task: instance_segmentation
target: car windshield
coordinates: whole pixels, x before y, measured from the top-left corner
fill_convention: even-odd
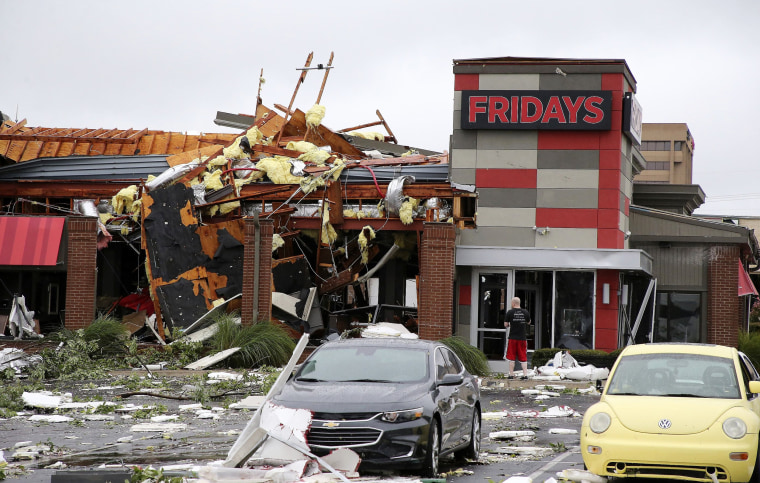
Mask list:
[[[334,347],[324,347],[315,352],[302,366],[296,375],[296,380],[302,381],[325,382],[341,382],[350,381],[399,383],[420,381],[428,378],[428,351],[419,349],[372,346],[336,346]]]
[[[740,394],[733,360],[728,358],[691,354],[658,353],[624,356],[620,359],[608,386],[606,395],[660,396],[718,398],[739,398]]]

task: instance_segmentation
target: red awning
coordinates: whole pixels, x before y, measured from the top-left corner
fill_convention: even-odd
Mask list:
[[[27,216],[2,216],[0,220],[0,265],[27,266],[55,266],[57,261],[65,217]]]
[[[741,262],[739,260],[739,271],[738,292],[738,296],[743,296],[755,294],[757,297],[758,293],[749,275],[744,268]]]

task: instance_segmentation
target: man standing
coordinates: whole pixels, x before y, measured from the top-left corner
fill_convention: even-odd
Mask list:
[[[509,378],[515,378],[514,371],[515,361],[517,360],[521,363],[523,375],[520,379],[527,380],[527,343],[526,338],[527,326],[531,321],[530,314],[527,310],[520,307],[521,302],[519,297],[514,297],[511,301],[511,309],[506,312],[504,327],[509,328],[508,343],[506,357],[509,363]]]

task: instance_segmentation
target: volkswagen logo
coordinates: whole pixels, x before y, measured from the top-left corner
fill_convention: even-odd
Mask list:
[[[664,430],[670,429],[672,423],[671,422],[669,419],[661,419],[658,423],[659,428],[660,428]]]

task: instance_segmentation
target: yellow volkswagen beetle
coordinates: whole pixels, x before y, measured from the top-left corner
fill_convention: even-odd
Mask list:
[[[589,471],[597,475],[611,477],[663,478],[718,483],[760,481],[760,466],[758,455],[760,421],[760,376],[748,358],[734,348],[701,344],[656,343],[630,346],[622,351],[613,368],[600,400],[585,412],[581,430],[581,446],[583,461]]]

